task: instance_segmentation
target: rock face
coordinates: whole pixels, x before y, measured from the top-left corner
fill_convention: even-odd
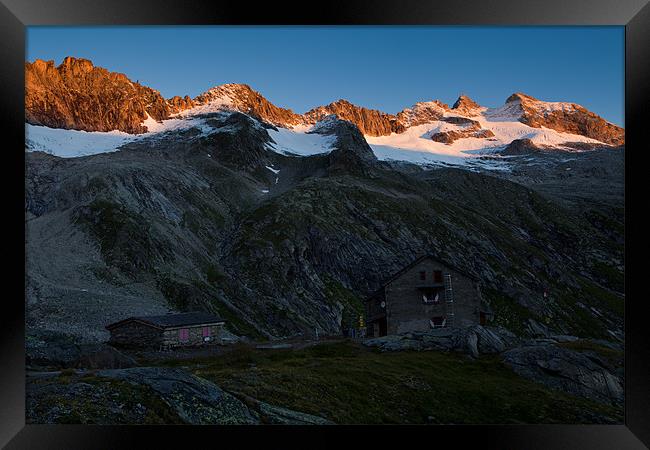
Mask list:
[[[58,333],[33,333],[26,338],[26,365],[34,367],[46,367],[52,369],[79,368],[90,369],[112,369],[133,367],[137,364],[134,359],[110,346],[102,343],[82,343]]]
[[[222,104],[223,106],[252,116],[274,125],[287,126],[298,124],[302,122],[302,116],[295,113],[289,109],[277,107],[249,86],[245,84],[225,84],[211,89],[195,98],[193,102],[195,106],[207,105],[211,103]]]
[[[170,109],[170,113],[178,113],[185,110],[196,106],[196,102],[187,95],[183,97],[178,96],[174,96],[167,101]]]
[[[233,395],[223,390],[218,386],[183,369],[159,367],[134,367],[134,368],[81,372],[68,371],[60,373],[52,372],[29,373],[27,381],[27,422],[32,423],[57,423],[132,424],[155,423],[203,425],[248,425],[271,424],[300,425],[329,425],[334,423],[320,417],[269,404],[240,394]]]
[[[503,361],[520,375],[541,383],[547,386],[597,401],[615,404],[623,404],[624,394],[622,378],[614,373],[603,360],[594,355],[585,354],[550,344],[544,345],[532,345],[511,349],[503,354]]]
[[[316,416],[273,405],[258,400],[241,393],[236,393],[237,398],[241,399],[251,410],[259,414],[261,423],[275,425],[334,425],[334,423],[326,419]]]
[[[506,100],[506,104],[519,110],[521,114],[520,121],[532,127],[540,128],[545,127],[558,131],[580,135],[613,145],[623,145],[625,141],[625,134],[624,129],[608,122],[600,117],[581,106],[573,103],[557,102],[542,102],[535,98],[521,93],[514,93]]]
[[[89,131],[107,131],[118,130],[130,133],[142,133],[148,130],[142,123],[147,119],[147,114],[155,120],[167,119],[170,113],[170,107],[158,91],[129,80],[124,74],[112,72],[93,65],[91,61],[85,59],[66,57],[60,65],[55,67],[54,62],[38,60],[25,64],[26,77],[25,98],[26,121],[32,124],[58,128],[73,129]]]
[[[506,329],[494,327],[486,327],[479,325],[465,328],[445,328],[433,329],[427,332],[417,332],[375,338],[364,341],[364,345],[373,348],[377,348],[381,351],[430,350],[456,351],[470,354],[472,357],[477,357],[481,354],[492,354],[499,353],[518,344],[520,340]]]
[[[460,329],[434,329],[424,333],[409,333],[375,338],[364,341],[364,345],[384,352],[405,351],[423,351],[430,350],[463,352],[475,358],[485,354],[499,354],[504,363],[518,374],[548,387],[600,402],[621,405],[624,399],[622,368],[616,368],[622,361],[622,349],[610,342],[597,340],[591,341],[596,347],[605,348],[612,352],[618,352],[620,361],[613,362],[590,350],[580,351],[562,347],[562,343],[578,342],[578,338],[571,336],[553,335],[545,339],[522,340],[503,328],[476,326]]]
[[[468,138],[472,137],[477,138],[489,138],[494,136],[494,134],[491,130],[485,129],[481,129],[480,122],[464,117],[459,117],[453,116],[439,119],[445,122],[460,125],[462,129],[438,132],[431,135],[431,139],[437,142],[441,142],[449,145],[455,141],[462,138]]]
[[[413,107],[405,109],[397,114],[397,119],[407,127],[416,126],[438,120],[440,120],[445,112],[449,111],[449,106],[437,100],[433,101],[427,102],[418,102]]]
[[[216,425],[259,424],[259,418],[250,411],[243,403],[214,384],[201,378],[197,377],[182,369],[147,367],[98,371],[96,376],[126,381],[130,383],[148,386],[166,403],[173,409],[184,422],[189,424]]]
[[[387,114],[377,110],[357,106],[345,100],[341,99],[328,105],[319,107],[311,110],[304,114],[305,120],[309,123],[315,123],[330,115],[334,115],[339,118],[355,124],[364,135],[375,136],[381,136],[403,132],[406,128],[395,115]]]
[[[336,136],[335,149],[328,155],[329,163],[329,170],[333,172],[341,171],[359,174],[367,174],[367,167],[377,163],[377,158],[359,130],[355,125],[348,121],[337,118],[334,114],[325,118],[316,125],[311,132],[319,134]]]
[[[512,141],[505,149],[500,152],[500,154],[508,156],[526,155],[540,151],[540,148],[533,143],[530,139],[525,138],[523,139],[517,139]]]
[[[219,114],[207,121],[205,134],[196,129],[145,138],[123,147],[121,151],[88,158],[63,159],[36,152],[27,153],[26,190],[27,226],[28,326],[67,331],[101,341],[103,326],[128,316],[165,312],[160,309],[205,310],[228,316],[230,329],[238,335],[293,336],[340,333],[343,317],[361,314],[363,297],[376,290],[383,281],[426,250],[480,278],[485,299],[500,302],[494,314],[501,324],[515,330],[531,317],[540,323],[553,323],[553,333],[598,337],[621,331],[622,287],[616,284],[604,288],[599,264],[609,268],[608,277],[622,272],[622,243],[612,220],[591,222],[576,209],[565,209],[526,186],[485,174],[454,169],[402,172],[373,158],[357,129],[350,123],[338,120],[320,131],[338,133],[336,152],[297,159],[265,149],[271,139],[264,124],[242,114]],[[540,295],[545,286],[552,286],[548,302]],[[600,197],[590,200],[596,209],[602,206]],[[603,184],[618,178],[606,174]],[[579,160],[569,163],[578,173]]]

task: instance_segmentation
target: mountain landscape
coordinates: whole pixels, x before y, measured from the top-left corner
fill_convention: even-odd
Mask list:
[[[209,311],[226,319],[230,333],[248,341],[308,340],[324,336],[341,336],[344,327],[363,313],[363,300],[389,277],[422,254],[432,254],[479,279],[483,298],[494,312],[493,331],[512,349],[504,363],[525,378],[590,374],[581,388],[561,389],[618,408],[622,405],[622,364],[603,357],[622,351],[624,295],[624,130],[575,103],[543,101],[522,93],[514,93],[499,107],[483,107],[464,94],[451,106],[437,100],[423,101],[394,114],[358,106],[343,99],[299,113],[273,104],[245,83],[215,86],[199,96],[164,98],[157,90],[79,58],[67,57],[60,65],[40,60],[26,63],[26,292],[28,351],[35,366],[48,345],[99,345],[109,339],[105,326],[127,317],[176,311]],[[260,397],[237,371],[223,379],[225,367],[196,368],[216,383],[239,383],[230,392]],[[616,422],[618,411],[599,411],[555,420]],[[321,415],[319,409],[295,399],[282,406]],[[532,376],[527,361],[552,360]],[[333,408],[326,416],[335,421],[356,421]],[[595,379],[604,386],[602,392],[583,388]],[[427,346],[410,335],[408,346]],[[425,420],[409,409],[410,421]],[[373,343],[384,351],[395,343]],[[242,412],[243,422],[258,420]],[[275,391],[266,401],[283,397]],[[278,364],[261,357],[260,364]]]

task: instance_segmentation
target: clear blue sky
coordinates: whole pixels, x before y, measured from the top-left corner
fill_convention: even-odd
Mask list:
[[[544,100],[577,102],[616,124],[624,125],[624,27],[462,27],[458,26],[376,27],[170,27],[29,27],[27,34],[27,60],[52,59],[58,64],[67,55],[91,59],[97,65],[126,75],[160,91],[166,97],[188,94],[193,97],[215,85],[232,82],[249,84],[275,104],[300,112],[342,98],[360,105],[394,113],[418,101],[437,99],[452,104],[461,92],[485,106],[500,106],[511,93],[520,91]]]

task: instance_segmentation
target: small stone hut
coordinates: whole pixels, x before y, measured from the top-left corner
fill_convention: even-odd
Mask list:
[[[225,320],[212,314],[203,312],[187,312],[185,313],[171,313],[163,315],[131,317],[111,324],[105,327],[111,335],[108,343],[120,346],[135,347],[173,347],[215,344],[223,343]]]
[[[374,337],[417,331],[425,331],[433,328],[446,327],[461,327],[477,324],[483,324],[492,319],[492,313],[488,306],[483,303],[477,278],[430,255],[426,255],[417,259],[392,276],[374,293],[366,299],[365,304],[367,328],[367,336]]]

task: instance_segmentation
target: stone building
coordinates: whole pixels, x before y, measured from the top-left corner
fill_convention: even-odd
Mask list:
[[[120,346],[139,347],[168,347],[191,346],[221,343],[224,336],[224,327],[225,321],[211,314],[203,312],[189,312],[185,313],[169,314],[154,316],[147,316],[131,317],[105,327],[111,333],[109,343]]]
[[[448,264],[444,263],[432,256],[428,255],[417,259],[389,278],[380,289],[367,298],[365,304],[367,328],[367,336],[372,337],[396,334],[413,331],[423,331],[440,327],[462,327],[474,324],[483,324],[492,319],[492,314],[488,306],[483,303],[478,284],[478,279]]]

